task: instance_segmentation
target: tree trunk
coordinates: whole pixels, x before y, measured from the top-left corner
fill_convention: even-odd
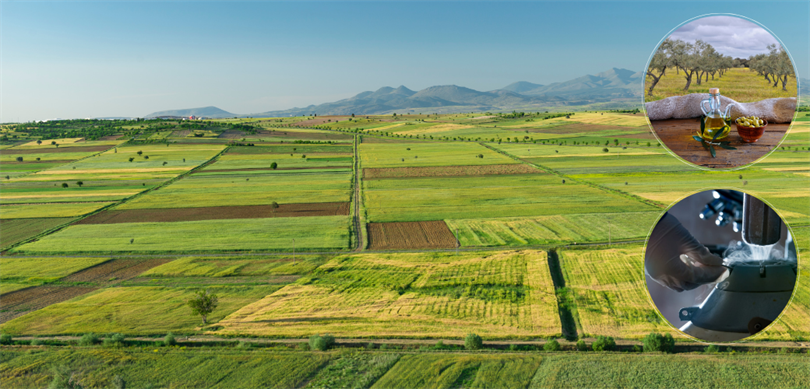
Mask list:
[[[685,86],[683,90],[684,92],[688,90],[691,84],[692,78],[694,71],[690,71],[684,70],[686,81],[687,81]]]
[[[206,325],[207,325],[206,315],[202,315],[203,324]]]
[[[666,70],[667,69],[664,69],[659,76],[657,76],[648,70],[647,75],[651,76],[653,79],[653,81],[648,90],[648,94],[649,96],[653,96],[653,90],[654,88],[660,80],[660,79],[664,74]]]
[[[769,77],[768,73],[765,73],[765,79],[766,81],[771,82],[770,78]]]
[[[702,83],[702,73],[699,71],[697,71],[696,76],[696,85],[701,85]]]
[[[782,89],[783,91],[787,91],[786,86],[788,79],[788,75],[784,75],[782,80],[782,84],[783,88]]]

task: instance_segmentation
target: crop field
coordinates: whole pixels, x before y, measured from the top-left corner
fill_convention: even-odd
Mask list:
[[[402,388],[406,387],[431,388],[526,388],[540,365],[543,357],[530,355],[442,355],[405,355],[384,375],[371,388]]]
[[[461,247],[480,247],[534,245],[557,243],[578,243],[615,241],[633,239],[644,239],[663,211],[650,211],[648,212],[598,213],[588,214],[572,214],[529,217],[478,219],[458,219],[446,220],[450,230],[458,231]]]
[[[424,221],[420,222],[368,223],[369,249],[375,250],[398,249],[418,249],[441,248],[452,248],[457,246],[456,238],[443,221]]]
[[[260,169],[271,170],[271,163],[277,163],[277,169],[299,169],[333,167],[351,167],[353,158],[351,153],[282,154],[234,154],[226,153],[216,162],[206,167],[201,171],[236,170],[243,170]]]
[[[111,349],[97,350],[80,348],[56,350],[36,349],[28,351],[18,350],[2,350],[3,361],[0,365],[0,385],[10,388],[46,388],[54,376],[49,366],[62,365],[71,370],[75,369],[80,372],[79,381],[84,388],[102,388],[111,387],[115,376],[125,377],[127,387],[226,388],[273,388],[284,389],[301,386],[333,356],[326,353],[291,353],[285,352],[269,353],[232,350],[199,350],[161,349],[157,351],[134,349]]]
[[[4,248],[37,235],[43,232],[73,220],[73,218],[35,218],[33,219],[6,219],[0,220],[0,248]]]
[[[792,173],[748,169],[740,171],[720,172],[697,171],[691,172],[643,173],[573,175],[572,178],[583,180],[626,192],[664,204],[670,204],[699,191],[717,188],[726,188],[740,190],[757,196],[769,202],[788,223],[806,224],[810,207],[810,199],[807,195],[810,179]]]
[[[740,102],[749,102],[758,101],[770,98],[787,97],[797,97],[797,85],[795,76],[790,76],[787,85],[787,91],[783,91],[781,82],[778,87],[773,87],[773,82],[769,82],[762,76],[757,75],[756,71],[745,68],[731,68],[723,76],[705,81],[698,86],[694,77],[688,91],[682,91],[687,81],[681,72],[680,76],[674,69],[667,69],[666,73],[660,80],[654,89],[652,98],[646,92],[653,79],[648,75],[646,79],[644,93],[645,101],[653,101],[662,99],[666,97],[684,95],[691,93],[708,93],[709,88],[720,88],[722,95]]]
[[[163,334],[173,331],[177,333],[190,332],[202,324],[200,317],[190,314],[185,302],[192,296],[196,289],[137,286],[108,288],[99,290],[62,303],[54,304],[7,322],[0,327],[5,332],[15,334],[79,334],[87,332],[108,333],[114,332],[132,334]],[[246,287],[210,286],[207,290],[219,296],[219,307],[209,318],[209,323],[215,323],[232,312],[273,292],[279,286],[256,286]]]
[[[546,253],[541,251],[513,251],[496,253],[463,253],[457,256],[449,253],[379,254],[355,254],[335,257],[320,267],[311,275],[233,313],[218,324],[225,327],[217,333],[271,336],[306,336],[313,333],[330,333],[336,336],[357,337],[436,337],[449,336],[460,337],[471,331],[494,338],[557,336],[560,332],[556,300],[547,263]]]
[[[37,241],[20,246],[13,250],[18,253],[50,253],[89,252],[102,253],[125,252],[194,252],[234,250],[240,251],[288,249],[294,245],[300,249],[343,249],[349,247],[349,216],[314,216],[301,218],[227,219],[167,223],[151,222],[117,224],[114,230],[104,224],[71,226]]]
[[[288,154],[292,153],[297,154],[312,154],[317,153],[338,154],[342,153],[350,155],[353,151],[353,146],[344,144],[293,144],[285,145],[273,144],[275,145],[255,146],[232,146],[225,155],[234,154]]]
[[[359,144],[360,161],[363,168],[419,167],[428,166],[445,166],[458,165],[462,166],[477,165],[496,165],[513,164],[517,162],[475,143],[438,143],[417,142],[413,143],[363,143]],[[484,158],[478,158],[480,154]]]
[[[128,202],[116,209],[208,207],[239,205],[266,205],[274,201],[280,204],[295,203],[336,202],[349,202],[350,195],[351,172],[279,174],[238,174],[216,175],[194,174],[170,185]]]
[[[546,174],[532,174],[528,175],[490,176],[485,179],[474,177],[411,178],[403,179],[382,179],[365,181],[363,194],[368,220],[375,222],[522,217],[590,213],[640,212],[657,210],[654,207],[585,185],[562,180],[558,177]]]
[[[4,282],[29,282],[54,281],[83,269],[108,261],[111,258],[98,257],[78,258],[72,257],[68,258],[52,257],[21,257],[5,256],[0,259],[0,264],[3,269],[0,279]]]
[[[290,256],[280,257],[251,257],[247,259],[239,257],[234,258],[224,257],[184,257],[153,268],[143,273],[142,277],[212,277],[263,276],[295,275],[308,273],[327,261],[326,257],[318,256],[298,255],[294,261]]]
[[[113,202],[88,202],[86,203],[59,203],[45,204],[41,203],[35,204],[5,205],[0,206],[0,219],[4,220],[9,219],[34,218],[58,218],[80,216],[91,212],[108,205],[113,204]]]
[[[460,176],[510,175],[513,174],[520,174],[541,173],[543,172],[531,166],[524,164],[512,164],[508,165],[485,165],[463,166],[418,167],[402,168],[369,168],[363,169],[363,179],[394,178],[423,177]]]
[[[81,220],[77,224],[108,224],[150,222],[171,222],[228,219],[247,219],[285,217],[325,216],[342,215],[349,215],[349,203],[306,203],[302,204],[284,204],[274,208],[270,205],[228,206],[216,207],[197,207],[158,209],[133,209],[105,211]]]
[[[604,335],[622,338],[640,338],[651,332],[670,333],[674,336],[682,336],[668,325],[665,319],[661,318],[649,300],[643,269],[643,253],[641,244],[619,248],[576,250],[560,250],[559,256],[566,287],[575,303],[577,327],[580,336],[589,336]]]

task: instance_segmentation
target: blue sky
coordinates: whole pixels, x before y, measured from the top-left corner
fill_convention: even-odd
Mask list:
[[[810,78],[810,2],[620,2],[353,2],[4,2],[0,3],[0,47],[1,52],[0,122],[61,118],[145,115],[153,111],[213,105],[234,113],[252,113],[333,101],[379,87],[404,85],[415,90],[434,85],[455,84],[479,90],[494,90],[518,80],[545,84],[601,72],[614,67],[641,71],[658,42],[680,23],[707,12],[745,15],[763,24],[781,39],[794,58],[801,78]]]

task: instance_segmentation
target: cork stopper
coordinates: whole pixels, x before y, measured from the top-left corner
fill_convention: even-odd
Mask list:
[[[720,92],[719,93],[719,88],[710,88],[709,91],[710,94],[719,94]]]

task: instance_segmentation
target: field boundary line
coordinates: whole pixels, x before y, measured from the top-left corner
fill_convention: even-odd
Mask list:
[[[156,186],[122,199],[83,215],[81,215],[71,221],[42,232],[25,240],[16,243],[2,249],[2,253],[6,253],[7,251],[28,243],[35,241],[43,237],[59,231],[69,226],[74,223],[107,210],[110,208],[123,204],[131,200],[166,186],[210,164],[217,159],[231,147],[227,146],[208,160],[197,166]]]
[[[364,232],[363,223],[360,216],[361,206],[361,187],[360,176],[361,172],[359,154],[359,144],[361,140],[360,135],[355,135],[353,144],[354,148],[353,175],[353,193],[352,198],[353,204],[353,222],[357,244],[356,248],[352,251],[362,251],[366,249],[366,241],[364,238]]]
[[[38,173],[38,172],[52,169],[78,162],[84,160],[88,158],[94,157],[106,152],[111,148],[116,148],[121,145],[127,142],[122,143],[117,145],[113,145],[113,146],[109,148],[87,156],[68,162],[50,168],[39,170],[33,171],[19,176],[13,177],[16,178],[21,177],[25,177],[29,175]],[[43,163],[47,163],[47,161],[37,161]]]
[[[479,142],[479,144],[489,149],[511,158],[514,160],[533,166],[550,174],[575,182],[580,182],[584,184],[603,191],[616,194],[657,208],[665,208],[667,205],[656,201],[643,198],[639,196],[616,189],[609,188],[592,182],[580,179],[574,179],[559,172],[551,168],[532,162],[523,159],[499,149],[493,147],[483,142]]]

